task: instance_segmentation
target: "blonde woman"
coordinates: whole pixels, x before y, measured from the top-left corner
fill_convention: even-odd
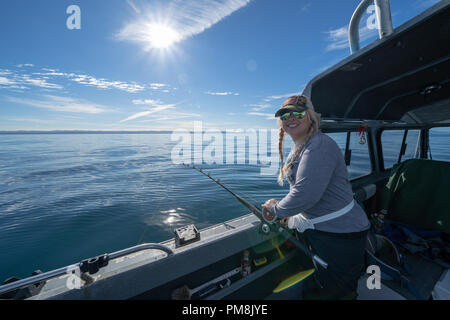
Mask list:
[[[281,167],[278,181],[282,186],[285,179],[290,183],[290,192],[280,201],[271,198],[264,204],[263,216],[270,223],[277,219],[304,235],[312,251],[328,263],[328,269],[318,267],[316,275],[319,285],[306,291],[304,295],[304,299],[330,299],[355,298],[358,280],[363,270],[366,236],[370,223],[364,211],[353,199],[353,193],[343,155],[334,140],[319,131],[320,115],[315,112],[312,102],[304,95],[289,97],[276,113],[280,126],[279,148]],[[283,141],[287,134],[295,142],[285,164],[282,151]]]

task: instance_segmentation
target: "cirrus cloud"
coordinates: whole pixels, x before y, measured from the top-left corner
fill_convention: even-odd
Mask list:
[[[164,110],[176,108],[174,104],[160,105],[159,105],[152,100],[150,101],[152,102],[147,104],[148,105],[155,106],[149,110],[141,112],[136,113],[120,121],[121,123],[125,122],[139,118],[148,116],[159,112]],[[137,104],[145,104],[147,103],[134,103]],[[133,103],[135,102],[134,100]]]
[[[7,70],[0,69],[0,88],[11,89],[27,89],[30,87],[37,87],[47,89],[54,89],[59,90],[64,88],[61,85],[49,82],[46,78],[41,76],[37,77],[29,74],[23,74],[15,71]]]
[[[263,117],[265,117],[266,120],[274,120],[274,114],[269,113],[253,112],[249,112],[246,114],[251,115]]]
[[[337,50],[346,49],[350,48],[350,45],[348,35],[348,25],[342,27],[325,32],[327,35],[327,39],[326,39],[329,43],[326,48],[326,51],[330,51]],[[359,33],[360,41],[361,42],[368,40],[377,36],[378,32],[376,28],[370,28],[366,25],[359,29]]]
[[[144,50],[148,51],[158,47],[155,42],[156,32],[170,32],[174,42],[179,42],[201,33],[219,22],[236,11],[247,5],[252,0],[199,0],[195,1],[171,1],[162,9],[155,13],[155,9],[149,10],[142,10],[141,16],[135,21],[128,24],[124,27],[115,35],[118,40],[135,42],[143,45]],[[160,29],[155,31],[155,27]]]
[[[35,99],[26,98],[8,97],[6,100],[10,102],[29,106],[39,108],[60,112],[76,113],[80,113],[97,114],[104,113],[110,111],[108,107],[98,104],[94,103],[84,100],[76,99],[68,97],[64,97],[51,95],[43,95],[43,99],[39,100]]]
[[[216,96],[226,96],[230,95],[239,96],[239,93],[227,92],[205,92],[205,94]]]

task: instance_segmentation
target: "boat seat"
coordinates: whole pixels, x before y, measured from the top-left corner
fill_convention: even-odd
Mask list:
[[[420,228],[450,233],[450,201],[449,197],[450,191],[450,162],[422,159],[409,159],[393,167],[388,182],[383,190],[381,200],[381,209],[386,210],[388,219],[394,221],[400,222]]]

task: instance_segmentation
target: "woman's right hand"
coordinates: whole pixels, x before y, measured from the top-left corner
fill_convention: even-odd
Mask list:
[[[264,209],[265,210],[267,209],[265,208],[270,208],[274,206],[278,203],[278,200],[274,199],[269,199],[271,200],[268,200],[262,205]],[[279,220],[279,222],[282,226],[287,227],[288,227],[288,221],[289,217],[285,218],[283,218]]]
[[[274,206],[278,203],[278,200],[275,199],[272,199],[268,200],[261,206],[270,208]]]
[[[279,221],[281,225],[285,226],[283,227],[288,227],[288,221],[289,217],[285,218],[280,219],[280,221]]]
[[[278,200],[274,199],[269,199],[271,200],[267,200],[264,204],[262,204],[263,209],[262,213],[263,217],[268,223],[272,223],[276,218],[275,214],[272,212],[272,208],[277,204]]]

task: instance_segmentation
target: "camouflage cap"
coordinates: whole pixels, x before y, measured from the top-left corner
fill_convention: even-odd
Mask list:
[[[307,105],[307,98],[301,95],[297,95],[299,96],[292,96],[286,99],[283,103],[280,109],[276,112],[275,117],[279,117],[283,114],[287,112],[291,112],[295,111],[300,112],[304,111],[308,108]]]

